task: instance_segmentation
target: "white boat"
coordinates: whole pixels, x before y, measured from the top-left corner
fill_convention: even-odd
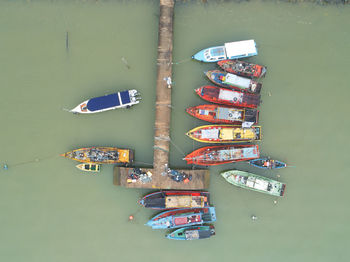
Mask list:
[[[128,108],[140,102],[139,100],[141,99],[137,90],[128,90],[107,95],[90,99],[85,101],[81,103],[73,109],[68,112],[76,113],[87,114],[102,112],[114,109],[121,108]]]
[[[235,59],[253,56],[258,54],[255,41],[253,40],[245,40],[243,41],[239,41],[226,43],[222,46],[209,47],[200,51],[191,57],[196,60],[204,62],[217,62],[222,60],[231,59]]]

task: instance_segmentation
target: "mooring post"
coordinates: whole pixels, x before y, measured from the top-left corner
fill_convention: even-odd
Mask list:
[[[157,79],[156,90],[156,108],[155,123],[154,146],[154,171],[160,175],[168,165],[169,155],[170,129],[171,107],[171,84],[170,84],[172,76],[172,60],[173,38],[173,22],[174,0],[160,0],[159,30],[158,37]],[[163,138],[165,139],[158,139]]]

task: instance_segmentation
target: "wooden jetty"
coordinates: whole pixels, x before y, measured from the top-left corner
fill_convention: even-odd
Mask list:
[[[116,166],[114,169],[114,184],[126,187],[135,188],[182,189],[203,189],[209,187],[209,170],[177,170],[187,174],[191,174],[192,180],[186,183],[182,182],[177,182],[163,174],[168,167],[169,157],[171,106],[171,95],[172,87],[171,83],[172,71],[173,30],[173,22],[174,0],[160,0],[159,30],[158,35],[157,79],[156,92],[156,107],[154,143],[154,152],[153,169],[146,169],[152,173],[152,180],[146,184],[140,181],[132,183],[127,182],[132,168],[125,168]]]

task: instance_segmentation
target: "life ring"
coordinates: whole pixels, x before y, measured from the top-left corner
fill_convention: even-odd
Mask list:
[[[238,97],[234,97],[233,100],[235,102],[237,102],[238,99],[236,98]]]

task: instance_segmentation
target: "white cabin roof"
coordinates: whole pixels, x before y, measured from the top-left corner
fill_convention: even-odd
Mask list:
[[[242,41],[238,41],[234,42],[226,43],[225,44],[226,53],[227,57],[233,57],[237,56],[250,54],[255,53],[257,53],[256,45],[254,40],[246,40]]]

